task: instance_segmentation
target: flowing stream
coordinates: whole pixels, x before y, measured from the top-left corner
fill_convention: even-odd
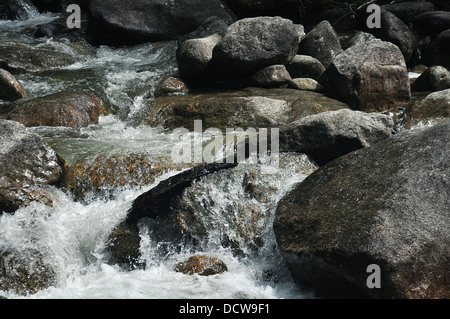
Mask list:
[[[108,264],[105,255],[105,244],[109,235],[116,225],[123,221],[134,199],[176,171],[160,176],[151,186],[118,188],[112,197],[94,199],[81,203],[59,189],[50,189],[55,199],[53,208],[36,202],[14,213],[0,215],[0,247],[11,247],[24,253],[33,248],[43,254],[43,260],[55,270],[56,282],[51,287],[26,296],[9,291],[0,291],[0,295],[9,298],[259,298],[312,298],[309,292],[301,291],[292,280],[279,253],[271,226],[277,203],[291,186],[307,177],[307,172],[296,171],[288,166],[280,167],[277,174],[258,174],[259,166],[249,166],[215,174],[204,185],[197,200],[204,205],[203,223],[209,228],[208,235],[194,253],[202,253],[218,257],[228,265],[228,272],[211,276],[185,275],[174,271],[175,264],[193,254],[192,247],[183,247],[160,253],[158,249],[160,245],[146,228],[141,228],[141,252],[147,268],[126,271],[115,265]],[[140,124],[139,120],[150,108],[154,89],[162,78],[176,73],[177,69],[175,58],[176,42],[146,44],[128,48],[92,47],[81,40],[76,42],[55,38],[35,38],[32,31],[38,26],[58,19],[55,15],[33,13],[27,21],[0,21],[0,50],[47,50],[73,57],[73,63],[15,74],[26,90],[29,99],[65,90],[79,90],[97,94],[115,114],[101,117],[99,123],[79,130],[57,127],[31,128],[39,134],[71,165],[81,159],[103,154],[133,152],[159,155],[170,154],[173,144],[168,131]],[[225,233],[229,238],[235,237],[238,230],[230,224],[230,216],[238,216],[240,208],[254,204],[268,215],[264,223],[255,226],[262,241],[256,251],[242,243],[243,254],[237,255],[220,243]],[[246,196],[241,182],[248,170],[256,172],[258,182],[273,190],[263,202]],[[215,200],[207,202],[205,196]]]

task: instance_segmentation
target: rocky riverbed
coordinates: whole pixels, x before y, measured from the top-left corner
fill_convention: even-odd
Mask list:
[[[380,5],[380,28],[368,28],[367,1],[333,1],[137,0],[126,4],[118,0],[73,0],[81,10],[81,29],[66,26],[68,0],[6,0],[0,4],[0,295],[10,298],[316,298],[448,298],[450,282],[449,140],[450,136],[450,6],[443,1],[370,1]],[[380,288],[368,285],[368,266],[376,264],[381,271]],[[229,149],[226,141],[235,135],[246,137]]]

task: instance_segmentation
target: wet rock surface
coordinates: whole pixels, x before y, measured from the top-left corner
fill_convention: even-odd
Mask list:
[[[198,255],[190,257],[185,261],[178,263],[175,267],[175,271],[183,273],[189,275],[197,274],[203,276],[207,276],[220,274],[228,270],[228,269],[225,263],[219,259],[215,257],[204,255]]]
[[[33,201],[39,201],[48,204],[52,203],[51,197],[45,190],[45,185],[54,185],[60,183],[64,175],[66,167],[64,161],[39,135],[29,132],[26,127],[19,123],[11,121],[0,120],[0,160],[2,164],[0,167],[0,211],[13,212],[21,206],[26,205]]]
[[[264,127],[275,127],[292,122],[305,116],[327,111],[348,108],[346,104],[315,92],[301,91],[292,89],[274,88],[270,89],[260,88],[247,88],[243,90],[225,91],[214,93],[203,93],[178,96],[164,97],[156,100],[150,113],[148,123],[153,126],[162,126],[168,129],[183,127],[189,130],[194,130],[194,120],[201,119],[204,128],[214,127],[223,130],[227,128],[240,127],[244,129],[251,127],[255,128]]]
[[[0,100],[4,100],[12,102],[20,99],[26,96],[26,93],[22,85],[12,74],[5,70],[0,69]]]
[[[8,107],[8,111],[0,114],[0,118],[16,121],[21,123],[28,127],[35,126],[64,126],[76,128],[85,127],[89,125],[98,123],[99,116],[109,113],[104,106],[102,100],[93,94],[82,92],[61,92],[58,93],[34,99],[19,102]]]
[[[422,298],[446,298],[450,279],[446,270],[450,254],[449,247],[450,235],[446,226],[449,222],[448,207],[448,188],[449,119],[427,129],[400,133],[373,146],[343,156],[319,169],[300,183],[279,202],[274,227],[277,240],[294,277],[299,284],[311,287],[324,296],[335,297]],[[371,263],[381,267],[381,289],[368,289],[366,282],[367,276],[366,269]]]

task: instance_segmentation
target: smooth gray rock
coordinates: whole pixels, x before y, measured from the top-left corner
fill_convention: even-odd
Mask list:
[[[289,88],[300,90],[312,91],[317,92],[323,92],[325,89],[322,85],[315,80],[310,78],[296,78],[294,79],[293,79],[289,82],[288,87]]]
[[[292,78],[311,78],[317,80],[320,76],[325,70],[325,68],[320,61],[313,57],[305,55],[296,55],[294,58],[286,67]]]
[[[298,54],[311,56],[319,60],[324,66],[326,68],[330,65],[334,58],[341,53],[342,49],[340,43],[337,33],[328,21],[325,20],[321,22],[310,31],[307,34],[300,44]]]
[[[420,75],[414,82],[411,86],[412,91],[436,91],[438,87],[439,82],[446,77],[450,76],[450,71],[446,68],[442,66],[431,66]]]
[[[299,38],[297,30],[291,20],[284,19],[280,17],[257,17],[255,18],[248,18],[240,20],[230,25],[226,34],[214,49],[213,58],[219,72],[226,76],[231,76],[244,75],[258,70],[271,65],[280,64],[287,64],[293,59],[297,51],[299,43]]]
[[[190,39],[183,42],[179,47],[176,55],[179,71],[181,78],[189,80],[196,79],[201,79],[211,75],[212,71],[212,65],[213,49],[221,39],[221,36],[215,34],[202,38]]]
[[[379,113],[367,113],[345,109],[325,112],[306,117],[289,124],[280,130],[280,149],[284,151],[304,153],[310,156],[317,162],[322,165],[336,158],[352,151],[372,145],[391,136],[394,126],[393,120],[390,116]]]
[[[289,73],[284,65],[274,65],[265,68],[254,73],[251,77],[253,84],[260,87],[279,87],[283,85],[288,84],[292,79]]]
[[[12,74],[5,70],[0,69],[0,99],[5,100],[10,102],[15,101],[22,98],[26,96],[26,93],[22,85]]]

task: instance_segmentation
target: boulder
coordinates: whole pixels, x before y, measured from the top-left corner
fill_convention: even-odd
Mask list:
[[[258,17],[239,20],[230,25],[225,35],[213,50],[213,59],[216,67],[219,73],[227,77],[233,77],[247,74],[271,65],[280,64],[287,64],[293,59],[297,51],[299,43],[299,38],[298,33],[292,21],[278,17]]]
[[[80,53],[79,56],[75,56],[66,52],[57,51],[53,48],[47,47],[44,45],[38,47],[24,43],[20,43],[4,41],[0,43],[0,63],[2,67],[13,74],[23,73],[38,72],[46,71],[70,65],[83,60],[83,54],[91,54],[84,48],[72,43],[69,45],[76,51]]]
[[[382,41],[377,39],[361,44],[356,45],[351,47],[335,58],[333,62],[322,75],[319,82],[325,86],[331,96],[345,102],[352,108],[365,111],[382,111],[394,108],[410,101],[411,96],[408,72],[404,58],[401,52],[397,46],[389,42]]]
[[[5,70],[0,69],[0,100],[10,101],[10,102],[18,100],[26,96],[26,93],[22,85],[12,74]]]
[[[145,264],[141,259],[141,254],[140,250],[141,238],[139,234],[139,227],[135,224],[131,224],[124,222],[122,222],[114,228],[108,238],[106,246],[106,251],[108,252],[109,260],[108,260],[110,264],[116,264],[125,269],[130,270],[138,268],[144,268]]]
[[[53,268],[44,262],[42,255],[39,251],[32,249],[27,249],[20,251],[13,249],[6,249],[2,248],[0,251],[0,275],[0,290],[9,292],[25,296],[29,294],[33,294],[41,290],[48,288],[56,283],[56,274]]]
[[[16,121],[21,123],[28,127],[37,126],[65,126],[75,128],[85,127],[89,125],[98,123],[99,116],[104,115],[108,113],[103,104],[102,100],[93,94],[82,92],[61,92],[13,104],[8,112],[0,114],[0,118]]]
[[[26,205],[33,201],[39,201],[48,204],[52,203],[51,197],[45,189],[46,185],[58,185],[63,178],[66,167],[64,162],[53,149],[48,146],[39,135],[29,132],[25,126],[16,122],[4,120],[0,120],[0,161],[2,164],[0,168],[0,211],[13,212],[21,206]]]
[[[418,46],[416,37],[412,31],[405,24],[405,23],[392,13],[385,10],[381,10],[380,24],[381,28],[367,28],[367,19],[369,14],[365,10],[364,8],[360,10],[364,13],[358,15],[359,25],[363,30],[372,34],[376,37],[384,41],[388,41],[398,46],[403,54],[406,63],[410,61]]]
[[[392,13],[403,21],[407,25],[409,25],[415,20],[417,16],[425,12],[434,11],[435,8],[433,3],[425,1],[420,0],[418,1],[406,1],[398,3],[391,3],[382,5],[381,8]]]
[[[423,54],[423,63],[428,66],[439,65],[450,68],[450,55],[447,53],[450,52],[450,29],[439,33],[426,48]]]
[[[302,286],[311,288],[320,296],[332,298],[439,298],[448,298],[450,279],[448,268],[450,257],[450,233],[448,229],[450,218],[448,212],[450,193],[449,147],[450,123],[448,119],[432,127],[420,130],[404,131],[373,146],[356,151],[341,157],[320,168],[298,184],[279,202],[274,223],[274,231],[283,256],[297,283]],[[369,265],[378,265],[380,273],[380,288],[369,288],[367,282],[373,283],[373,272]]]
[[[315,80],[310,78],[295,78],[289,82],[288,87],[293,89],[310,91],[319,92],[323,92],[325,89],[322,85]]]
[[[377,113],[368,113],[343,109],[336,111],[330,111],[308,116],[287,125],[280,130],[280,150],[283,151],[303,153],[308,155],[315,160],[318,164],[323,165],[340,156],[358,149],[370,146],[391,136],[394,128],[394,120],[388,115]]]
[[[203,276],[207,276],[220,274],[228,270],[226,264],[218,258],[206,255],[198,255],[187,258],[189,259],[178,263],[175,267],[175,272],[180,272],[184,274],[191,275],[197,274]]]
[[[326,69],[330,65],[334,58],[341,53],[342,50],[338,36],[335,30],[327,20],[324,20],[307,33],[305,38],[301,42],[299,47],[298,54],[303,55],[308,55],[313,57],[319,60],[323,65]]]
[[[263,127],[277,127],[294,121],[303,117],[325,111],[349,108],[346,104],[318,93],[291,89],[277,88],[246,88],[248,89],[213,93],[200,93],[175,96],[168,96],[159,98],[154,101],[147,123],[152,126],[161,126],[167,129],[174,129],[182,127],[192,131],[194,127],[194,120],[202,120],[202,128],[217,128],[225,132],[226,128],[232,128],[239,127],[245,129]]]
[[[289,73],[284,65],[273,65],[262,69],[256,72],[251,76],[251,80],[255,86],[262,87],[280,87],[286,84],[292,80]]]
[[[159,97],[171,94],[174,94],[187,93],[189,90],[186,84],[181,80],[177,78],[172,77],[168,77],[159,83],[155,89],[154,94],[155,97]]]
[[[310,78],[318,80],[320,76],[325,70],[325,68],[320,61],[313,57],[305,55],[296,55],[294,58],[286,67],[288,71],[292,78]]]
[[[408,128],[417,124],[421,122],[421,123],[425,124],[429,123],[433,123],[450,117],[450,89],[447,89],[439,91],[427,95],[426,97],[417,101],[413,101],[407,105],[405,111],[406,117],[406,121],[405,126]]]
[[[411,86],[412,91],[436,91],[438,88],[438,83],[446,77],[450,76],[450,72],[447,68],[440,66],[431,66],[420,75],[414,82]]]
[[[213,53],[213,49],[221,39],[220,35],[214,34],[203,38],[189,39],[181,43],[177,50],[176,56],[180,75],[182,79],[189,81],[196,80],[202,80],[209,77],[213,74],[212,63]]]
[[[132,1],[114,0],[91,0],[89,4],[88,32],[95,44],[121,45],[168,40],[172,40],[193,31],[205,22],[210,17],[215,16],[223,20],[228,24],[235,20],[234,16],[223,4],[221,0],[136,0]]]
[[[415,28],[420,34],[425,35],[435,36],[444,31],[450,29],[450,12],[446,11],[427,11],[429,12],[424,12],[420,14],[415,18],[413,23]]]
[[[441,79],[438,83],[436,88],[437,90],[441,90],[450,89],[450,76],[448,76],[446,77]]]
[[[223,20],[215,16],[206,19],[198,28],[191,32],[187,34],[181,36],[178,40],[178,47],[185,41],[191,39],[195,39],[207,37],[216,34],[222,37],[226,34],[228,28],[228,24]]]
[[[85,159],[79,161],[69,168],[61,184],[61,186],[71,192],[78,199],[82,199],[91,194],[106,195],[118,188],[128,186],[143,186],[153,183],[157,177],[174,170],[181,170],[193,165],[185,164],[177,164],[169,157],[158,156],[147,154],[122,154],[100,155],[93,158]]]

